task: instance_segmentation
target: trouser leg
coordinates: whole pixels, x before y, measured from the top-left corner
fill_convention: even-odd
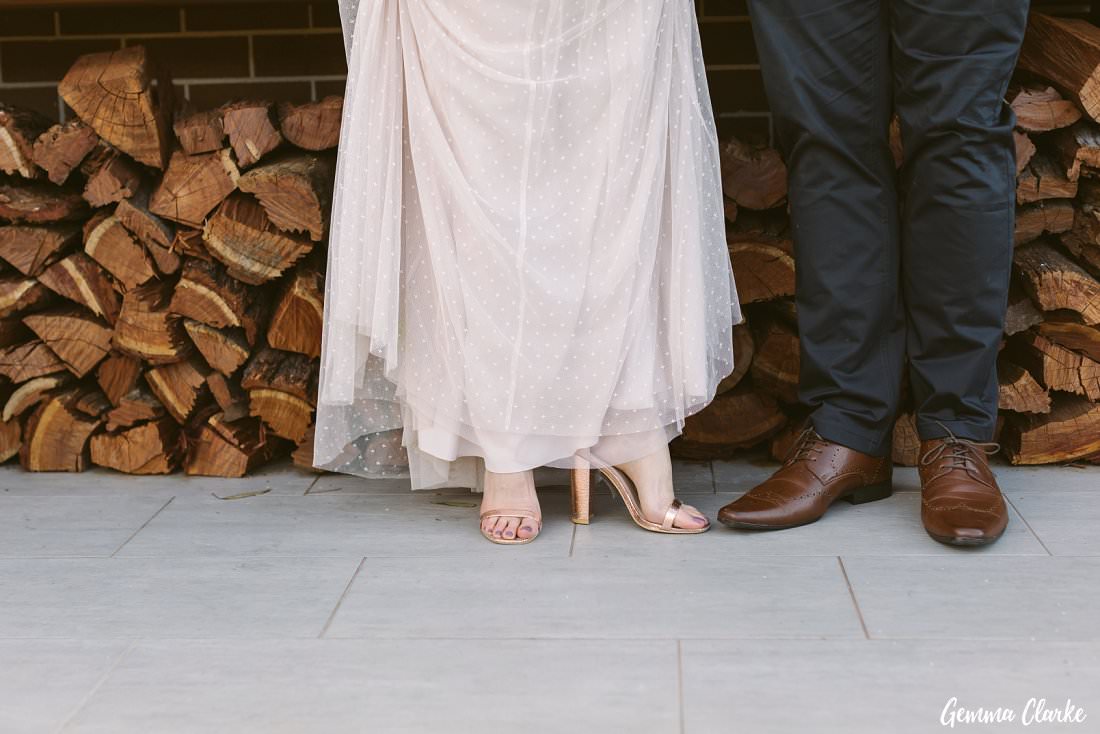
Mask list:
[[[892,84],[890,67],[889,6],[884,0],[750,0],[750,10],[778,143],[789,165],[792,227],[797,264],[797,298],[801,353],[800,398],[813,410],[812,421],[822,437],[866,453],[881,455],[888,451],[903,364],[904,325],[898,293],[899,245],[895,167],[888,145]]]
[[[902,288],[907,321],[907,352],[919,434],[925,439],[946,436],[945,427],[961,437],[988,441],[994,434],[997,409],[996,358],[1002,335],[1013,248],[1015,172],[1012,133],[1013,115],[1004,98],[1026,25],[1028,0],[994,0],[982,3],[965,0],[890,0],[895,103],[901,126],[906,161],[900,175]]]

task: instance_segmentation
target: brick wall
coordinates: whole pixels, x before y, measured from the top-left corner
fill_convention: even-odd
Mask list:
[[[55,84],[79,54],[137,44],[146,45],[167,63],[182,93],[198,108],[208,108],[237,97],[257,97],[275,100],[306,101],[341,92],[346,73],[336,0],[284,0],[265,3],[225,2],[176,6],[159,2],[118,7],[52,7],[45,3],[28,7],[0,7],[0,101],[34,108],[63,119],[66,111],[57,98]],[[763,140],[770,138],[770,121],[744,0],[696,0],[712,95],[721,133]],[[1089,3],[1035,0],[1034,5],[1056,13],[1089,14]]]

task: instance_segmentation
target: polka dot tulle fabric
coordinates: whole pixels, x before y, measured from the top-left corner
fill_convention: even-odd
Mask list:
[[[318,467],[367,476],[411,476],[413,487],[477,486],[481,468],[509,473],[544,465],[568,466],[577,452],[599,465],[623,463],[655,451],[681,431],[686,417],[703,408],[733,364],[730,327],[741,319],[726,248],[717,145],[692,0],[367,0],[343,4],[349,71],[331,230],[315,454]]]

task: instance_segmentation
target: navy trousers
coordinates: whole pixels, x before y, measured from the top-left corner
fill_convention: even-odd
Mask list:
[[[748,0],[777,140],[790,168],[790,200],[797,267],[797,298],[801,351],[800,399],[812,409],[812,423],[824,438],[872,455],[887,454],[904,370],[908,369],[921,438],[945,437],[947,429],[961,437],[985,441],[994,435],[997,407],[996,357],[1002,335],[1013,249],[1015,171],[1012,132],[1014,117],[1004,99],[1025,29],[1029,0]],[[889,147],[889,127],[895,111],[900,121],[905,163],[898,170]]]

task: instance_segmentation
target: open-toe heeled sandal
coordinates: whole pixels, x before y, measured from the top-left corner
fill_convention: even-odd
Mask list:
[[[710,530],[710,523],[698,528],[682,528],[674,526],[675,519],[683,503],[675,498],[667,509],[662,522],[658,523],[648,520],[643,514],[636,487],[626,474],[614,466],[598,468],[605,480],[617,493],[622,499],[632,519],[639,527],[653,532],[671,534],[697,534]],[[587,461],[578,457],[575,461],[572,477],[573,521],[578,524],[588,524],[590,514],[590,476],[591,466]]]

